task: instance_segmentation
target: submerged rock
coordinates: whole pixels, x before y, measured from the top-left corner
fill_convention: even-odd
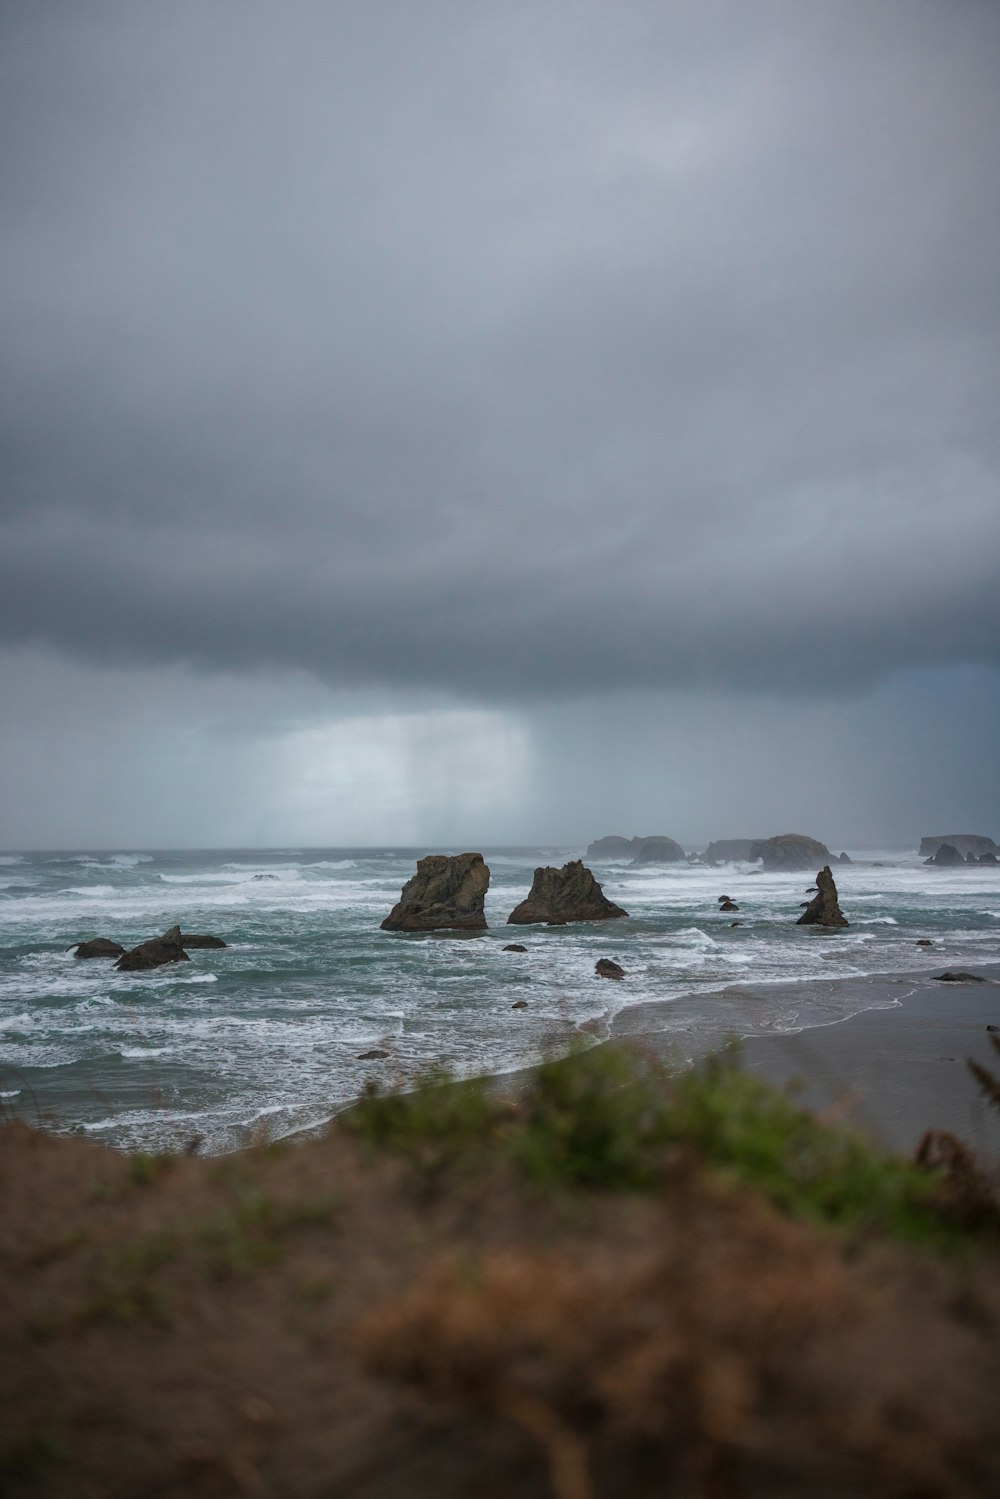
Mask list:
[[[832,857],[826,846],[819,841],[804,835],[786,834],[752,843],[749,858],[753,860],[760,859],[765,870],[782,871],[794,871],[812,868],[821,863],[828,867]]]
[[[514,943],[504,945],[503,951],[521,953],[525,953],[528,951],[527,947],[522,944]]]
[[[528,1007],[528,1001],[521,1000],[513,1003],[510,1007],[514,1010],[521,1010]]]
[[[227,943],[222,939],[210,934],[195,934],[183,933],[180,940],[183,947],[194,949],[219,949],[227,947]]]
[[[544,923],[560,925],[570,922],[594,921],[628,917],[626,911],[606,898],[592,872],[578,859],[558,869],[550,866],[536,868],[531,889],[527,898],[516,907],[507,918],[509,924],[525,924]]]
[[[620,980],[625,977],[625,971],[623,967],[613,960],[606,958],[600,958],[595,965],[595,975],[609,979]]]
[[[122,956],[126,951],[122,945],[110,939],[101,937],[81,942],[75,946],[74,956],[79,959],[113,958]]]
[[[988,982],[983,976],[964,971],[947,971],[939,975],[934,976],[936,981],[958,983],[983,983]]]
[[[381,924],[382,930],[420,931],[443,930],[484,930],[487,926],[484,910],[484,898],[489,885],[490,873],[481,853],[468,852],[457,856],[429,855],[417,861],[417,872],[402,889],[400,900]]]
[[[384,1060],[388,1058],[390,1054],[387,1050],[375,1048],[357,1055],[357,1060]]]
[[[839,906],[836,886],[829,866],[825,866],[816,876],[817,893],[798,920],[797,924],[816,924],[826,927],[845,927],[849,925]]]
[[[118,960],[115,966],[118,971],[142,971],[178,961],[188,961],[189,957],[183,947],[179,925],[175,925],[160,937],[150,939],[123,954]]]

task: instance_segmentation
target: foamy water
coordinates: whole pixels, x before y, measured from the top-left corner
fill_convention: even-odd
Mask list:
[[[819,991],[813,981],[971,965],[994,959],[1000,920],[1000,868],[927,869],[914,853],[870,855],[835,871],[850,929],[835,933],[795,926],[810,876],[764,874],[751,867],[593,865],[609,896],[631,912],[631,920],[560,928],[507,928],[506,915],[527,892],[536,863],[562,863],[580,849],[484,850],[493,875],[486,905],[491,930],[480,935],[382,933],[379,927],[423,850],[333,850],[169,852],[126,851],[0,856],[0,1091],[5,1111],[131,1147],[179,1146],[198,1134],[212,1151],[237,1147],[261,1124],[278,1134],[318,1123],[356,1097],[369,1076],[402,1086],[429,1067],[446,1066],[462,1075],[507,1073],[607,1033],[616,1014],[629,1008],[628,1029],[642,1033],[644,1005],[657,1004],[655,1029],[675,1029],[684,1052],[725,1028],[750,1033],[820,1024],[865,1002],[855,990]],[[108,962],[75,960],[70,944],[102,934],[129,946],[174,924],[222,936],[227,949],[192,952],[192,961],[142,974],[118,974]],[[622,984],[596,979],[593,964],[601,955],[616,958],[628,971]],[[738,916],[718,914],[722,893],[738,901]],[[358,1053],[377,1048],[390,1053],[385,1061],[361,1061]],[[512,939],[528,946],[526,955],[502,951]],[[777,985],[763,1001],[749,996],[763,984]],[[933,950],[915,947],[919,936],[935,940]]]

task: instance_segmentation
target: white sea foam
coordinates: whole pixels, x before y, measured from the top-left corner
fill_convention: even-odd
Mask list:
[[[153,862],[153,856],[145,854],[114,854],[108,857],[108,863],[125,867],[130,867]]]
[[[0,866],[19,865],[25,862],[23,856],[19,855],[0,855]]]

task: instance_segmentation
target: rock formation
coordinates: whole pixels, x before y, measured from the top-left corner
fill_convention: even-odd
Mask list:
[[[995,865],[1000,863],[996,854],[988,851],[979,855],[977,862],[981,864],[990,864]]]
[[[940,975],[934,976],[936,981],[958,983],[984,983],[988,981],[982,976],[965,971],[946,971]]]
[[[641,840],[633,858],[633,863],[638,864],[679,862],[685,859],[684,849],[674,840],[662,835],[654,835]]]
[[[579,859],[567,863],[561,870],[550,866],[536,868],[532,886],[527,898],[512,911],[508,918],[509,924],[555,923],[594,921],[626,917],[628,913],[605,897],[592,872]]]
[[[613,860],[624,859],[633,857],[637,847],[642,840],[636,837],[630,839],[620,835],[607,835],[596,840],[589,845],[586,852],[586,858]]]
[[[178,961],[189,961],[188,954],[184,950],[179,926],[175,925],[160,937],[149,939],[123,954],[118,960],[115,966],[118,971],[142,971]]]
[[[952,867],[965,864],[965,858],[954,846],[946,842],[942,842],[938,846],[932,856],[924,860],[924,864],[939,867]]]
[[[515,943],[505,944],[502,950],[506,952],[526,953],[529,950],[523,944]]]
[[[613,960],[606,958],[600,958],[595,965],[595,975],[614,980],[622,980],[625,976],[625,971],[623,967]]]
[[[728,898],[721,902],[719,908],[720,912],[730,912],[737,911],[740,909],[739,905],[730,899]]]
[[[101,937],[81,942],[75,946],[74,955],[77,959],[116,958],[124,955],[125,950],[122,945],[110,939]]]
[[[961,834],[925,836],[921,838],[919,852],[922,856],[933,857],[942,844],[948,844],[964,856],[971,852],[978,858],[981,854],[988,853],[1000,854],[1000,845],[996,844],[992,838],[984,835]]]
[[[749,856],[750,860],[761,859],[764,870],[777,871],[794,871],[812,868],[821,863],[828,866],[832,856],[824,844],[810,837],[796,834],[785,834],[752,843]]]
[[[400,900],[381,924],[382,930],[419,931],[442,930],[483,930],[487,925],[484,910],[484,898],[489,885],[490,873],[481,853],[468,852],[455,856],[429,855],[417,861],[417,872],[402,889]]]
[[[799,918],[797,924],[818,925],[826,927],[845,927],[849,925],[839,906],[836,886],[829,866],[825,866],[816,876],[817,893]]]
[[[586,854],[587,859],[621,860],[630,859],[636,863],[657,862],[679,862],[686,858],[684,851],[676,841],[664,835],[636,835],[629,839],[618,835],[608,835],[597,840],[589,845]]]
[[[700,857],[700,862],[710,865],[751,860],[751,847],[762,840],[746,839],[730,839],[712,841]]]

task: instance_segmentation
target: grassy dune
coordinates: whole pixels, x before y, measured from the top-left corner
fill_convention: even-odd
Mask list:
[[[538,1070],[514,1101],[485,1084],[432,1081],[413,1094],[368,1097],[321,1140],[257,1147],[232,1157],[126,1156],[10,1123],[1,1129],[0,1492],[14,1496],[406,1496],[499,1496],[952,1495],[1000,1493],[997,1390],[1000,1386],[1000,1205],[995,1186],[948,1137],[925,1141],[919,1162],[880,1155],[852,1133],[823,1124],[724,1056],[678,1078],[641,1053],[603,1048]]]

